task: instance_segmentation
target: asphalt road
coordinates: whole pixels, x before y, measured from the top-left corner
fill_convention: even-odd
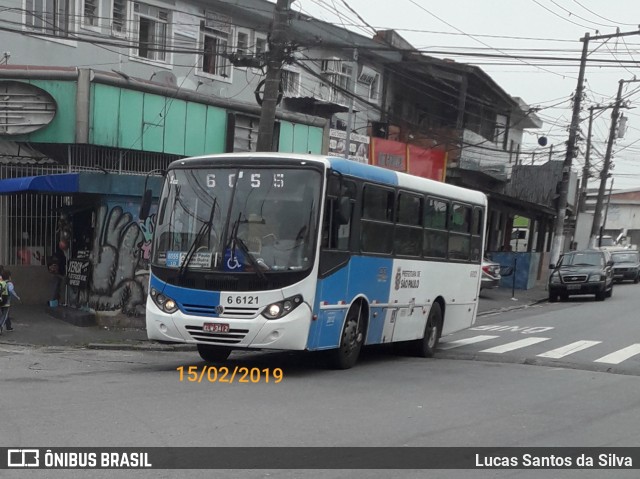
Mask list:
[[[465,331],[442,338],[440,358],[471,359],[500,362],[511,362],[612,372],[624,374],[640,375],[640,286],[631,283],[615,284],[613,297],[599,303],[591,296],[572,296],[567,302],[545,303],[523,310],[485,316],[478,319],[475,326]]]
[[[633,285],[616,285],[613,298],[600,303],[586,297],[564,303],[548,304],[481,318],[473,329],[445,337],[437,359],[428,360],[394,355],[386,348],[369,349],[355,368],[345,371],[327,370],[320,355],[283,353],[234,353],[225,366],[239,374],[230,382],[222,382],[222,364],[210,369],[194,352],[109,351],[62,348],[38,348],[4,345],[0,346],[0,392],[3,410],[0,420],[0,446],[38,447],[263,446],[369,446],[392,447],[423,446],[498,446],[544,447],[635,446],[640,442],[640,385],[638,356],[632,355],[640,333],[637,318],[640,287]],[[490,470],[439,471],[373,470],[94,471],[0,471],[3,477],[222,477],[237,478],[296,477],[340,478],[344,477],[565,478],[637,477],[637,470]],[[243,368],[258,374],[241,382]]]
[[[394,447],[417,446],[628,446],[640,443],[637,419],[640,415],[640,379],[633,376],[560,368],[535,367],[517,364],[441,359],[429,360],[391,355],[382,349],[369,352],[358,366],[348,371],[329,371],[312,355],[255,353],[240,355],[226,365],[284,371],[281,383],[212,383],[207,376],[199,383],[180,376],[179,369],[194,366],[200,372],[205,365],[191,353],[129,352],[5,347],[0,350],[0,379],[3,407],[0,445],[28,447],[139,446],[373,446]],[[190,477],[410,477],[603,477],[637,477],[637,471],[440,471],[434,476],[432,471],[313,471],[10,471],[2,477]]]

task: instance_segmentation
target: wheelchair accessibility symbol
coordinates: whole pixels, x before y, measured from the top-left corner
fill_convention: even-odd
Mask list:
[[[236,252],[230,249],[225,252],[224,267],[225,271],[243,271],[245,264],[244,260],[245,260],[244,254],[240,251],[236,250]]]
[[[231,256],[227,261],[227,268],[230,270],[234,270],[236,269],[241,268],[241,264],[238,261],[236,256]]]

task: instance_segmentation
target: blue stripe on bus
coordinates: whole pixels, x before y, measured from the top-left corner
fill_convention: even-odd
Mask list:
[[[346,175],[350,175],[367,180],[378,182],[391,185],[398,185],[398,175],[392,170],[386,169],[379,167],[363,164],[342,158],[330,157],[329,160],[332,169]]]
[[[172,299],[176,302],[183,313],[193,315],[213,317],[219,316],[215,311],[216,306],[220,305],[220,292],[194,289],[177,286],[166,283],[157,278],[154,274],[150,274],[150,287],[153,288]]]
[[[374,302],[385,304],[389,301],[390,290],[393,283],[393,260],[389,258],[379,258],[360,256],[354,256],[347,267],[341,269],[330,276],[318,281],[314,311],[317,316],[316,320],[312,321],[307,346],[310,350],[334,348],[339,346],[341,334],[348,307],[357,296],[364,295],[370,306],[369,323],[366,344],[376,344],[381,342],[384,325],[385,317],[383,308],[375,306]],[[332,306],[339,305],[341,301],[345,304],[344,309],[321,310],[319,306],[323,303]]]

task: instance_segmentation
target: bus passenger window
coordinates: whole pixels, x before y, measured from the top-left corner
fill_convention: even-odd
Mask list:
[[[326,213],[324,217],[322,232],[322,247],[326,249],[332,249],[344,251],[349,250],[351,227],[351,222],[353,210],[353,204],[349,198],[344,196],[338,199],[334,198],[327,198],[325,208]]]

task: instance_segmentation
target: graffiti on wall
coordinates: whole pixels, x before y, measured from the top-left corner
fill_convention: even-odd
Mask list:
[[[154,219],[153,215],[143,222],[136,221],[138,215],[124,210],[122,206],[110,206],[102,205],[98,211],[91,255],[91,276],[89,296],[89,305],[97,311],[113,311],[135,316],[144,314],[149,278],[149,266]]]

